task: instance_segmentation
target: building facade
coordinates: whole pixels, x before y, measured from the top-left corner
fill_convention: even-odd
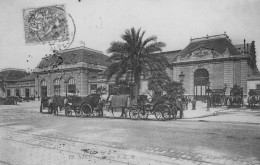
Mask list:
[[[70,94],[75,94],[81,96],[86,96],[95,91],[100,85],[107,86],[103,77],[103,73],[104,71],[110,63],[107,61],[108,57],[102,53],[102,52],[84,47],[78,47],[76,48],[70,49],[62,51],[57,54],[46,57],[41,61],[35,70],[35,74],[37,74],[35,81],[35,88],[36,92],[39,97],[49,97],[53,96],[58,95],[64,96]]]
[[[189,44],[182,50],[167,54],[168,59],[169,58],[171,66],[167,71],[173,81],[179,81],[179,76],[182,75],[184,76],[183,84],[186,91],[184,94],[194,96],[199,99],[207,96],[206,90],[209,84],[209,89],[222,89],[226,87],[226,94],[229,95],[230,91],[234,84],[236,84],[243,87],[243,93],[245,97],[247,94],[247,80],[248,76],[252,75],[253,71],[248,64],[248,60],[250,59],[249,50],[248,44],[244,43],[244,49],[237,49],[242,47],[240,46],[235,46],[226,34],[220,34],[222,35],[208,36],[200,38],[191,39]]]
[[[1,86],[0,97],[5,97],[16,96],[25,98],[26,97],[34,97],[35,93],[34,94],[35,82],[34,75],[31,75],[24,70],[25,69],[9,68],[5,68],[7,69],[2,69],[0,73],[1,73]]]

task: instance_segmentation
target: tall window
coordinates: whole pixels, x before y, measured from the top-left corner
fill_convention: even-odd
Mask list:
[[[60,96],[60,78],[59,80],[58,78],[54,80],[54,95],[56,96]]]
[[[16,91],[16,96],[19,97],[20,97],[20,90],[18,89],[14,90]]]
[[[256,89],[260,90],[260,84],[257,84],[256,87]]]
[[[97,89],[97,84],[91,84],[90,87],[90,93],[95,93]]]
[[[209,80],[209,74],[207,70],[205,69],[199,69],[195,71],[194,76],[194,95],[199,96],[204,96],[206,95],[207,83]]]
[[[7,97],[10,97],[11,95],[11,93],[9,89],[7,91]]]
[[[68,93],[72,93],[75,94],[76,92],[75,78],[71,77],[70,79],[69,77],[68,86]]]
[[[42,80],[41,83],[41,97],[47,97],[47,85],[46,80]]]
[[[27,87],[25,90],[25,96],[27,99],[30,95],[30,91]]]

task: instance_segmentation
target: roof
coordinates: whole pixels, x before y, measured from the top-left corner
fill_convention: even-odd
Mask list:
[[[81,62],[85,62],[90,64],[94,64],[98,65],[107,66],[111,63],[107,61],[108,58],[110,58],[102,53],[102,52],[91,49],[84,47],[77,47],[79,48],[75,48],[59,52],[58,54],[57,52],[57,56],[61,56],[62,58],[62,63],[60,64],[71,64]],[[38,66],[37,67],[39,68],[51,66],[56,57],[54,55],[50,55],[42,59]]]
[[[17,69],[9,68],[11,69],[5,69],[0,72],[1,73],[3,74],[3,79],[6,81],[15,81],[24,77],[28,75],[28,74],[25,70]]]
[[[180,50],[173,50],[175,51],[170,51],[158,53],[154,53],[153,55],[162,55],[166,57],[167,58],[169,63],[173,62],[177,60],[177,56],[180,54],[178,53],[182,51]]]
[[[251,76],[246,79],[250,81],[256,80],[260,80],[260,73],[252,75]]]
[[[249,53],[250,55],[251,43],[245,43],[245,46],[244,44],[240,44],[234,45],[241,53],[244,53],[244,50],[246,50],[245,53]]]
[[[203,48],[214,50],[221,54],[225,52],[228,47],[228,49],[231,55],[241,55],[242,53],[232,44],[230,40],[226,34],[222,34],[222,35],[209,36],[200,38],[191,39],[191,42],[180,52],[180,56],[183,57],[197,49],[201,47],[205,47]]]
[[[29,75],[18,80],[16,81],[34,81],[36,77],[37,76],[33,73],[29,74]]]

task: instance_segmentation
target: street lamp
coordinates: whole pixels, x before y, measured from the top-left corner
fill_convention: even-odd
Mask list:
[[[64,82],[66,90],[66,98],[67,96],[67,89],[68,83],[68,79],[65,79]]]
[[[208,81],[207,84],[207,88],[208,86],[207,91],[208,98],[207,101],[207,111],[211,110],[210,109],[210,98],[209,94],[210,92],[210,88],[209,90],[210,84],[212,82]]]

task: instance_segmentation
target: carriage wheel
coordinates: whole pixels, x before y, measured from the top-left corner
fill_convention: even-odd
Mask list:
[[[76,107],[75,114],[78,118],[79,117],[82,116],[83,112],[80,108],[81,107]]]
[[[142,108],[142,109],[139,110],[138,114],[141,119],[147,119],[149,114],[146,110]]]
[[[155,107],[154,113],[157,120],[164,120],[164,118],[162,114],[163,106],[168,106],[164,104],[159,104],[159,105]]]
[[[69,117],[72,116],[72,110],[70,106],[68,105],[69,106],[65,106],[65,115]]]
[[[169,120],[171,116],[171,110],[169,106],[165,104],[161,104],[157,106],[155,110],[156,111],[160,112],[162,116],[163,119],[165,120]]]
[[[138,119],[139,115],[138,114],[138,110],[135,108],[130,108],[129,113],[129,117],[132,119]]]
[[[92,115],[92,109],[90,105],[88,104],[83,104],[81,107],[81,111],[84,112],[85,115],[90,116]]]

